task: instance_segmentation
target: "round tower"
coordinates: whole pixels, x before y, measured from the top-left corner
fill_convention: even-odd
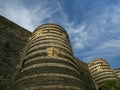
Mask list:
[[[92,76],[95,81],[95,83],[99,86],[103,85],[102,84],[105,80],[116,79],[116,75],[115,74],[111,68],[108,62],[105,60],[101,58],[100,58],[93,60],[88,63],[89,69]]]
[[[25,56],[20,73],[16,79],[15,86],[15,90],[83,90],[83,85],[81,84],[82,82],[80,79],[80,75],[77,67],[75,63],[73,58],[73,54],[68,36],[66,32],[61,26],[54,24],[44,24],[36,28],[36,29],[33,33],[28,42],[26,46],[26,49],[24,55]]]

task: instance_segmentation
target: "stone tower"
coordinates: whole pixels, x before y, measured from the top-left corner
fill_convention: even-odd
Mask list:
[[[84,90],[83,87],[84,87],[81,80],[80,79],[80,74],[73,58],[73,54],[68,36],[66,32],[62,27],[55,24],[44,24],[40,26],[39,26],[33,33],[28,42],[26,46],[26,49],[24,54],[24,58],[22,66],[22,69],[21,69],[19,74],[16,79],[14,90]]]
[[[96,58],[98,59],[93,60],[88,63],[89,69],[93,78],[95,81],[96,85],[98,85],[98,87],[101,87],[104,81],[113,79],[117,79],[116,75],[111,68],[109,64],[106,60],[101,58]]]

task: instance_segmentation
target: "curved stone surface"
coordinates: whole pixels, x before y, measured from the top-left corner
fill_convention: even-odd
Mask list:
[[[99,58],[94,60],[93,60],[88,63],[89,69],[95,81],[95,83],[99,85],[102,84],[103,81],[111,79],[116,79],[116,77],[115,73],[111,70],[110,66],[107,61],[101,58]]]
[[[82,82],[80,79],[80,74],[73,58],[73,54],[70,43],[69,38],[66,31],[60,26],[55,24],[46,24],[39,26],[33,33],[29,40],[27,46],[26,44],[25,56],[22,69],[21,70],[19,75],[17,76],[15,84],[15,89],[18,90],[83,90],[83,87]]]

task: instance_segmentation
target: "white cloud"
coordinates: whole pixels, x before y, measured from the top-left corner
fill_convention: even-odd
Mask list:
[[[53,3],[56,5],[54,5],[50,2],[48,0],[44,0],[40,2],[35,2],[39,4],[34,5],[36,6],[32,5],[30,6],[33,6],[29,8],[27,7],[26,6],[24,2],[25,1],[20,0],[22,1],[18,0],[5,0],[0,1],[1,2],[3,2],[0,5],[0,9],[1,15],[5,16],[6,17],[16,23],[29,30],[33,31],[36,27],[37,26],[41,24],[44,20],[45,19],[48,17],[50,17],[56,12],[59,10],[59,3],[57,1]]]
[[[86,24],[85,32],[86,30],[87,32],[88,38],[86,42],[87,47],[91,48],[89,49],[91,50],[87,50],[87,52],[84,52],[80,54],[83,58],[84,60],[89,61],[92,59],[94,59],[100,57],[109,58],[113,58],[119,56],[120,54],[119,55],[120,49],[120,36],[119,38],[120,32],[120,16],[119,18],[120,14],[120,6],[119,6],[120,4],[116,5],[107,6],[104,10],[100,11],[99,12],[98,14],[94,12],[93,14],[95,14],[95,17],[91,17],[89,20],[85,20],[84,24]]]
[[[86,43],[87,38],[88,40],[88,34],[85,30],[86,25],[85,27],[85,25],[81,25],[79,26],[75,27],[77,26],[73,26],[69,27],[69,31],[67,31],[71,33],[69,33],[71,37],[71,41],[74,47],[72,48],[76,49],[80,49],[79,50],[83,48],[84,48],[84,47]]]
[[[0,10],[1,14],[11,20],[24,27],[28,29],[32,28],[33,30],[33,28],[30,16],[29,14],[30,14],[26,7],[20,2],[17,0],[10,0],[12,1],[8,1],[1,3],[3,5],[1,5],[3,8],[3,10]]]

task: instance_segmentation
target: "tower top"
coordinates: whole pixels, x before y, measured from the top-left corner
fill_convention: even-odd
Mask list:
[[[50,23],[46,23],[44,24],[43,24],[37,27],[34,31],[35,32],[43,28],[48,28],[49,27],[53,28],[57,28],[65,32],[66,33],[67,33],[65,29],[59,25],[58,24]]]

